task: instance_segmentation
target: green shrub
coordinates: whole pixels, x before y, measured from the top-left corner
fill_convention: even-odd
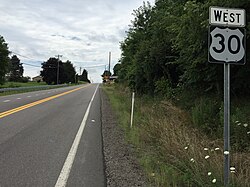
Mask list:
[[[155,86],[155,93],[156,93],[170,99],[173,98],[174,94],[173,92],[173,88],[172,88],[170,83],[168,79],[163,79],[163,78],[160,80],[156,81]]]
[[[199,100],[195,102],[195,105],[196,106],[192,107],[191,111],[193,123],[195,126],[199,128],[204,132],[209,135],[216,135],[220,129],[221,125],[220,120],[220,106],[218,103],[218,102],[208,98],[200,98]]]

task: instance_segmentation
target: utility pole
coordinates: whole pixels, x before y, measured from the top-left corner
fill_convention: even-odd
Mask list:
[[[80,77],[81,75],[81,71],[82,67],[80,67]]]
[[[58,58],[58,62],[57,73],[57,86],[59,83],[59,65],[60,57],[62,57],[62,55],[59,55],[59,54],[55,56]]]
[[[108,70],[110,73],[110,68],[111,56],[111,52],[109,52],[109,65]]]

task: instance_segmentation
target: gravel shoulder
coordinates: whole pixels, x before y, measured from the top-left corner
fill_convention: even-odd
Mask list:
[[[101,88],[100,92],[101,94],[101,98],[102,124],[103,146],[104,159],[105,163],[105,171],[107,183],[107,187],[121,187],[148,186],[147,180],[137,160],[134,152],[132,146],[127,143],[125,139],[123,130],[118,126],[115,115],[112,111],[108,96],[104,92]]]

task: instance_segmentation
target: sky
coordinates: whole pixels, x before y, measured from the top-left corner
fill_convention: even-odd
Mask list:
[[[133,10],[137,9],[143,4],[143,0],[0,0],[0,33],[8,44],[9,50],[12,51],[12,55],[17,55],[24,67],[24,76],[28,76],[33,77],[39,75],[41,70],[41,63],[57,55],[62,55],[61,60],[63,61],[70,60],[73,64],[78,74],[85,68],[88,72],[89,79],[94,82],[101,82],[101,75],[107,66],[109,58],[109,52],[111,52],[111,71],[121,56],[120,43],[126,37],[126,33],[133,18]],[[149,0],[150,4],[154,4],[154,0]]]

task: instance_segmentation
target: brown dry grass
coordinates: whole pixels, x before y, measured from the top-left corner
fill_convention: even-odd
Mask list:
[[[130,134],[137,134],[139,141],[136,140],[137,144],[142,152],[142,162],[149,176],[156,186],[223,186],[223,165],[224,161],[223,148],[223,139],[219,140],[211,140],[197,129],[193,128],[190,117],[186,112],[178,108],[167,101],[151,101],[147,98],[136,98],[135,119],[134,127],[132,130],[128,128],[129,124],[126,123],[122,124],[127,126],[126,128]],[[236,173],[231,173],[231,186],[250,186],[250,153],[230,153],[231,161],[231,166],[236,167]],[[130,106],[129,102],[130,96],[127,91],[113,90],[109,96],[116,98],[115,110],[124,109],[130,110]],[[212,183],[212,179],[216,179],[216,183]],[[152,156],[149,158],[145,156],[148,154]],[[208,176],[208,172],[212,172],[211,176]],[[124,119],[120,121],[130,121],[128,120]],[[122,102],[118,102],[122,97]],[[206,155],[210,158],[205,159]],[[208,150],[204,150],[204,148],[208,148]],[[215,148],[219,148],[219,150],[215,150]],[[134,141],[132,138],[130,141]]]

